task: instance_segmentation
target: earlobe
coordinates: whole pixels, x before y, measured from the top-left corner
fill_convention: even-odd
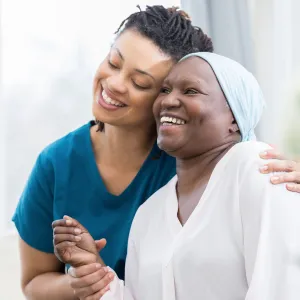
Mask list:
[[[234,133],[239,132],[239,128],[235,120],[233,120],[231,125],[229,129],[230,134],[231,133]]]

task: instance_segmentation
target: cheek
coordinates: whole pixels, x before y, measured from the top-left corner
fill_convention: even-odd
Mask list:
[[[153,107],[152,110],[155,117],[155,118],[159,118],[158,117],[160,113],[161,101],[161,96],[160,98],[159,93],[154,101]]]
[[[95,75],[94,82],[98,82],[98,81],[106,78],[110,76],[112,72],[107,63],[105,59],[99,66],[97,70]]]

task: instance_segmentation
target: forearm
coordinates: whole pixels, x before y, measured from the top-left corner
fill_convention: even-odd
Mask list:
[[[24,293],[27,300],[78,300],[78,298],[74,296],[74,292],[69,283],[69,275],[64,274],[55,272],[48,273],[42,274],[37,276],[28,283],[24,289]]]

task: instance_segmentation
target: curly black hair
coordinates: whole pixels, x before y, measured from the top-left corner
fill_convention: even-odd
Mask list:
[[[182,10],[180,10],[176,7],[166,8],[160,5],[155,5],[153,6],[147,6],[143,12],[138,5],[139,11],[130,15],[129,17],[122,21],[118,29],[115,33],[119,35],[128,29],[135,30],[143,36],[149,39],[165,53],[171,57],[176,62],[189,53],[198,52],[213,52],[213,45],[211,40],[198,26],[193,26],[187,13]],[[97,121],[99,130],[101,132],[104,128],[104,123]]]
[[[151,40],[165,53],[171,56],[176,62],[189,53],[198,52],[213,52],[213,45],[211,40],[199,27],[193,26],[187,13],[175,7],[170,8],[166,8],[160,5],[155,5],[153,6],[147,6],[144,12],[138,5],[139,11],[130,15],[130,16],[123,21],[116,32],[116,34],[121,33],[127,29],[134,29],[144,36]]]

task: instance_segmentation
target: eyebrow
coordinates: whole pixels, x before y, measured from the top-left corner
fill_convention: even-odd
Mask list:
[[[201,92],[206,95],[208,95],[207,90],[207,88],[204,80],[197,78],[190,78],[182,77],[180,78],[176,78],[176,84],[178,84],[178,80],[180,81],[180,85],[184,85],[184,86],[188,85],[192,85],[195,84],[199,86]],[[164,84],[171,85],[171,81],[167,78],[164,82]],[[171,80],[174,81],[174,80],[175,79]]]
[[[141,74],[146,75],[150,77],[155,81],[155,78],[149,73],[145,71],[139,69],[135,69],[133,70]],[[114,48],[117,52],[121,59],[124,61],[124,57],[118,48],[114,47]]]
[[[134,69],[135,71],[144,75],[146,75],[150,77],[155,81],[155,78],[150,74],[142,70],[138,69]]]

